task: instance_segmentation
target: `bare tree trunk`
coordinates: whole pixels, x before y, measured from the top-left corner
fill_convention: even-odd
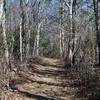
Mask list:
[[[73,46],[72,46],[74,41],[73,40],[73,0],[71,0],[70,7],[70,24],[71,36],[70,42],[69,53],[69,57],[72,64],[74,58],[73,57]]]
[[[60,0],[60,6],[59,10],[61,11],[59,11],[60,17],[60,57],[63,57],[64,55],[64,46],[65,42],[64,44],[64,38],[63,25],[64,12],[64,5],[63,0]]]
[[[41,26],[38,22],[37,34],[37,41],[36,45],[37,43],[36,55],[39,56],[39,46],[40,34],[40,26]]]
[[[27,37],[27,41],[26,52],[26,57],[29,58],[30,54],[29,55],[30,47],[30,29],[28,29]]]
[[[8,12],[12,14],[9,15],[10,25],[8,23],[8,29],[9,29],[11,33],[11,40],[9,46],[10,44],[9,55],[10,61],[12,64],[12,60],[14,60],[13,49],[14,51],[14,40],[15,42],[14,37],[14,32],[11,32],[12,30],[12,19],[14,19],[14,16],[11,15],[13,15],[10,10],[10,6],[9,9],[9,11],[11,12]],[[10,2],[12,1],[10,0],[9,0]]]
[[[69,57],[72,65],[76,64],[75,63],[75,54],[74,56],[75,50],[75,31],[74,20],[73,15],[75,10],[76,0],[71,0],[70,5],[70,23],[71,37],[70,42],[69,53]]]
[[[22,18],[20,18],[20,60],[22,63],[23,58],[22,60]]]
[[[37,37],[35,37],[33,50],[33,58],[35,56],[36,44]]]
[[[6,30],[6,2],[7,1],[3,0],[3,12],[2,16],[3,14],[2,20],[3,34],[4,50],[6,51],[4,51],[5,55],[5,61],[6,63],[4,67],[5,67],[4,70],[5,73],[7,78],[7,85],[9,90],[9,84],[10,72],[11,68],[10,64],[9,53],[7,41]]]
[[[97,58],[96,56],[97,60],[96,58],[98,64],[100,64],[100,35],[98,25],[99,22],[97,21],[99,20],[98,15],[98,2],[100,1],[96,0],[93,0],[94,10],[95,17],[95,21],[96,35],[96,47],[97,51],[96,52],[97,56],[96,54]]]
[[[22,38],[23,30],[23,26],[24,22],[23,24],[24,17],[23,12],[23,1],[21,0],[20,1],[21,12],[20,17],[20,60],[22,63],[23,59],[23,36]]]
[[[39,0],[38,7],[38,19],[37,26],[37,30],[36,43],[36,56],[39,56],[39,44],[40,38],[40,34],[41,22],[39,20],[40,10],[39,12],[40,2]]]
[[[29,7],[28,3],[29,5],[29,0],[25,0],[27,1],[25,2],[27,7],[26,16],[26,28],[27,26],[26,30],[27,28],[26,37],[26,58],[28,61],[29,56],[30,46],[30,26],[29,13],[30,10]]]
[[[40,23],[38,23],[37,29],[37,33],[34,44],[33,52],[33,56],[40,56],[39,55],[39,48],[40,36],[40,31],[42,23],[41,21]],[[35,54],[36,52],[36,55]]]

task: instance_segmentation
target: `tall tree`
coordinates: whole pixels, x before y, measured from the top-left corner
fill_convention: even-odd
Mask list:
[[[95,18],[95,22],[96,36],[96,42],[97,56],[97,60],[99,61],[97,61],[100,65],[100,38],[99,25],[98,27],[99,23],[98,10],[98,4],[99,0],[93,0],[94,10]]]
[[[71,58],[71,62],[74,66],[75,60],[75,54],[74,56],[75,48],[75,32],[74,19],[74,14],[75,10],[76,0],[71,0],[70,9],[70,24],[71,26],[70,27],[72,36],[71,37],[71,42],[72,44],[70,46],[70,53],[71,55],[70,54]]]
[[[30,16],[29,18],[30,13],[29,0],[25,0],[26,10],[26,15],[25,13],[26,17],[26,59],[30,58],[29,57],[30,45],[30,31],[31,33],[30,26]]]
[[[37,30],[36,43],[36,55],[39,56],[39,47],[40,35],[40,31],[41,23],[39,22],[40,18],[39,20],[40,13],[40,9],[39,11],[40,5],[41,2],[39,1],[38,5],[38,9],[37,18],[38,19],[37,22]]]
[[[40,39],[40,35],[41,27],[44,21],[44,18],[41,17],[43,17],[41,11],[40,13],[40,8],[41,4],[44,4],[44,1],[40,2],[42,1],[39,0],[37,6],[37,20],[36,24],[37,22],[36,29],[36,35],[34,44],[33,57],[35,53],[36,53],[36,56],[39,56],[39,51]],[[35,52],[35,51],[36,51],[36,52]]]
[[[72,65],[76,64],[75,63],[75,50],[76,52],[75,45],[75,40],[76,42],[75,37],[75,30],[74,19],[74,15],[76,3],[76,0],[70,0],[69,4],[68,1],[64,0],[65,2],[66,7],[67,6],[69,10],[70,24],[70,36],[69,49],[69,58],[71,62]]]
[[[23,4],[23,0],[20,0],[20,10],[21,8],[20,15],[20,60],[22,63],[23,59],[23,37],[22,36],[24,32],[24,13]]]
[[[60,6],[59,10],[60,22],[60,56],[63,57],[64,55],[64,43],[65,45],[64,41],[64,37],[63,24],[64,12],[64,4],[63,0],[60,0]]]
[[[11,67],[10,62],[9,55],[9,51],[7,41],[6,28],[6,0],[4,0],[2,1],[3,5],[3,9],[1,10],[3,10],[2,15],[2,23],[3,33],[3,37],[4,49],[5,57],[4,55],[5,59],[4,71],[7,77],[7,85],[9,89],[9,80]]]

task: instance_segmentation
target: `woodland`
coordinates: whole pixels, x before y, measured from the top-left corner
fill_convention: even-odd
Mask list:
[[[100,0],[0,0],[0,100],[100,100]]]

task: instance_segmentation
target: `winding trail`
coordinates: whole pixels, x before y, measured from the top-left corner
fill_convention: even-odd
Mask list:
[[[84,97],[82,98],[77,97],[76,94],[78,94],[80,91],[80,85],[82,90],[86,86],[81,86],[82,82],[82,81],[77,78],[73,79],[71,79],[69,73],[70,71],[64,67],[59,64],[61,66],[55,66],[54,62],[53,61],[53,66],[50,61],[48,62],[47,60],[48,66],[47,63],[44,67],[44,63],[43,65],[41,61],[41,64],[27,64],[27,66],[22,65],[18,67],[21,67],[19,72],[16,75],[11,81],[11,87],[14,91],[15,92],[11,92],[16,94],[15,98],[21,97],[17,100],[88,100],[88,99]],[[56,62],[58,63],[57,60]],[[18,99],[13,99],[16,100]],[[10,100],[9,98],[8,100]],[[13,100],[12,98],[11,100]]]

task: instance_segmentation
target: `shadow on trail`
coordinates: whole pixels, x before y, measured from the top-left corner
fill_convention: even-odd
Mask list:
[[[49,97],[45,97],[40,95],[33,94],[28,92],[18,90],[19,93],[28,97],[31,98],[38,100],[56,100],[54,99]]]
[[[21,75],[19,76],[31,82],[37,82],[39,84],[44,84],[56,86],[66,87],[68,85],[62,82],[61,84],[57,83],[51,83],[43,81],[39,81],[38,79],[38,81],[31,79],[26,76]]]
[[[31,82],[35,82],[41,85],[42,84],[57,86],[60,86],[64,88],[66,87],[69,87],[71,88],[70,93],[71,95],[71,91],[73,93],[76,98],[80,98],[85,97],[90,99],[88,100],[100,100],[100,84],[99,84],[100,82],[97,76],[97,75],[89,73],[90,70],[86,67],[82,66],[73,66],[73,67],[69,65],[64,66],[59,68],[44,66],[46,67],[39,65],[30,65],[26,67],[28,68],[27,69],[24,73],[24,71],[22,67],[21,73],[18,74],[18,76],[22,79],[24,79],[23,83],[21,80],[20,82],[17,80],[12,83],[12,84],[14,83],[15,84],[10,86],[17,86],[15,85],[25,83],[30,81]],[[20,93],[29,97],[34,98],[38,100],[54,100],[56,99],[46,97],[39,95],[37,95],[28,91],[20,91],[18,90]],[[41,80],[42,77],[50,78],[52,79],[56,77],[60,80],[60,83],[49,81],[47,81]],[[67,89],[63,91],[69,92],[70,91],[66,88]],[[39,79],[35,79],[35,78],[39,78]],[[73,92],[74,91],[76,92]]]

